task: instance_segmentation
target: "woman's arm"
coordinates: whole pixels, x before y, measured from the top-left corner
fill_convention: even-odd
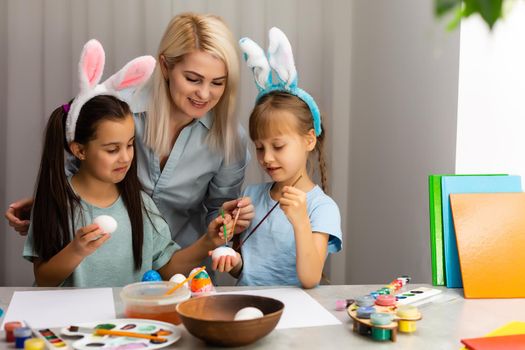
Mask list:
[[[209,224],[207,233],[200,237],[196,242],[189,246],[174,253],[168,263],[161,267],[158,271],[164,280],[169,280],[175,273],[182,273],[186,275],[194,268],[200,264],[208,256],[208,252],[223,244],[224,244],[223,225],[224,224],[228,233],[228,237],[230,239],[233,222],[230,216],[226,215],[225,219],[220,216],[216,218]]]

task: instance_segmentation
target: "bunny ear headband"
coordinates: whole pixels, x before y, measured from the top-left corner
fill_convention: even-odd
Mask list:
[[[261,47],[249,38],[242,38],[239,43],[248,67],[252,69],[254,75],[254,79],[259,92],[257,100],[269,93],[275,91],[282,91],[296,96],[305,102],[308,106],[311,112],[316,136],[320,135],[322,131],[321,126],[320,113],[319,109],[312,96],[297,86],[297,72],[295,67],[291,45],[287,37],[280,29],[273,27],[269,32],[268,60]],[[278,82],[274,84],[272,81],[272,70],[277,74]]]
[[[99,84],[105,64],[105,54],[102,45],[96,39],[92,39],[84,45],[79,62],[79,70],[80,92],[74,99],[71,105],[63,105],[64,108],[67,113],[66,126],[66,139],[68,143],[74,140],[76,125],[80,111],[83,105],[92,98],[99,95],[110,95],[129,103],[144,82],[149,79],[153,71],[155,64],[155,59],[151,56],[142,56],[134,59],[126,64],[122,69],[100,84]]]

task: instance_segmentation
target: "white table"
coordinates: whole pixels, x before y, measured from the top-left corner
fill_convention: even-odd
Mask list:
[[[423,305],[418,306],[424,318],[417,323],[417,331],[413,334],[398,333],[397,342],[377,342],[368,337],[352,333],[352,322],[345,311],[335,311],[335,301],[339,299],[354,298],[378,289],[381,285],[342,285],[338,286],[321,286],[306,292],[342,321],[342,325],[279,330],[275,330],[264,338],[245,348],[256,349],[400,349],[406,350],[415,349],[457,349],[461,348],[460,339],[465,338],[479,337],[511,321],[525,321],[525,300],[521,299],[463,299],[462,289],[453,289],[441,288],[444,292]],[[168,349],[191,349],[208,348],[205,343],[189,334],[181,324],[182,338]],[[0,287],[0,307],[6,312],[14,291],[31,290],[44,290],[44,288],[32,288]],[[123,306],[119,296],[120,288],[114,288],[114,294],[117,317],[123,317]],[[218,291],[231,291],[255,288],[251,287],[218,287]],[[4,341],[5,337],[3,330],[0,335],[0,349],[10,349]],[[410,289],[429,285],[411,284]]]

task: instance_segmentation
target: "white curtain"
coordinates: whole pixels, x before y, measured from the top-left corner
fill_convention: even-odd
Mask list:
[[[274,0],[258,1],[214,0],[110,0],[1,0],[0,6],[0,135],[2,144],[0,148],[0,196],[2,213],[13,200],[32,195],[40,156],[43,130],[48,116],[55,107],[64,103],[77,93],[77,62],[82,45],[91,37],[100,40],[106,51],[105,78],[133,57],[145,54],[155,55],[160,38],[169,20],[178,13],[188,11],[211,13],[221,16],[229,25],[236,37],[248,36],[267,46],[267,30],[273,26],[280,27],[290,38],[294,51],[299,77],[299,85],[315,97],[325,117],[328,144],[327,151],[332,195],[339,204],[343,218],[343,232],[346,232],[346,217],[348,196],[350,87],[351,3],[345,0]],[[30,285],[33,280],[32,266],[21,257],[23,239],[4,222],[0,227],[0,285]],[[256,92],[249,71],[243,65],[238,112],[245,126]],[[345,254],[338,254],[326,270],[334,283],[345,283]],[[261,182],[263,177],[254,158],[246,176],[246,183]]]

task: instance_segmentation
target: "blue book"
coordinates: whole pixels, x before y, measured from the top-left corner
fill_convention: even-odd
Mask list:
[[[450,288],[462,288],[462,283],[458,253],[449,196],[452,193],[486,193],[509,192],[521,192],[521,176],[443,176],[441,180],[442,190],[442,208],[443,234],[446,286]]]

